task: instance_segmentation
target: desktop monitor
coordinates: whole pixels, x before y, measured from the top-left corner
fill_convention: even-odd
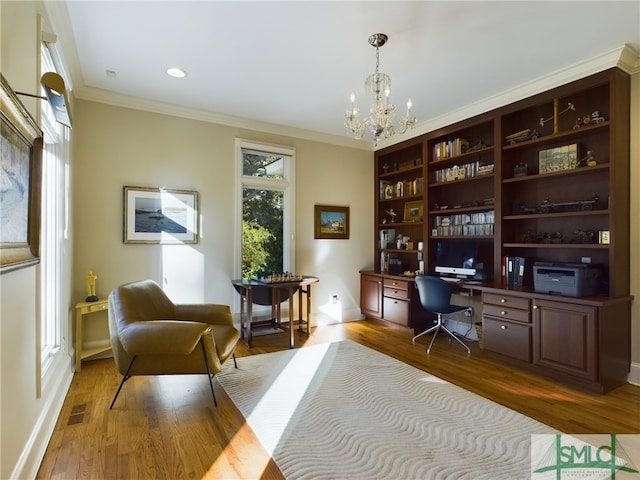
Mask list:
[[[436,248],[435,272],[444,277],[452,277],[464,279],[470,279],[475,277],[481,269],[482,265],[478,259],[479,247],[477,242],[461,240],[438,241]]]

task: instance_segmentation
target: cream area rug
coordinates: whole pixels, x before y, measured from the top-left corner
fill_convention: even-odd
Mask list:
[[[236,370],[231,361],[216,377],[287,479],[425,479],[512,480],[530,478],[530,450],[531,434],[553,434],[558,432],[541,423],[376,351],[347,340],[339,342],[240,358]]]

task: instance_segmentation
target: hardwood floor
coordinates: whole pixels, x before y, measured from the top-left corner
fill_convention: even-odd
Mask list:
[[[264,450],[220,385],[215,383],[218,408],[214,406],[206,376],[134,377],[126,383],[112,410],[107,409],[120,380],[112,359],[84,361],[82,371],[75,375],[55,430],[37,475],[37,479],[129,479],[140,478],[169,479],[194,478],[223,479],[282,479],[282,474]],[[310,339],[298,333],[296,346],[350,339],[426,371],[567,433],[640,433],[640,387],[625,385],[605,395],[598,395],[572,388],[530,373],[509,368],[488,358],[475,342],[468,342],[473,350],[469,357],[461,346],[438,337],[429,356],[425,352],[429,338],[421,337],[414,346],[411,341],[412,331],[383,322],[368,320],[338,325],[317,327]],[[252,350],[241,343],[236,351],[239,365],[243,356],[287,349],[287,333],[255,337]]]

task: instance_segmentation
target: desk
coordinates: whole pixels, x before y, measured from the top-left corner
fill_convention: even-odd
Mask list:
[[[108,299],[99,299],[98,301],[92,302],[82,302],[75,305],[76,317],[75,342],[75,371],[78,372],[81,370],[81,363],[82,359],[110,350],[111,346],[95,348],[83,351],[82,347],[83,343],[83,325],[86,315],[97,312],[108,310]]]
[[[294,323],[292,303],[292,298],[296,292],[299,292],[298,300],[299,324],[299,330],[301,330],[302,321],[306,323],[306,334],[310,336],[311,285],[319,281],[318,277],[305,276],[298,280],[283,282],[266,283],[253,280],[233,280],[232,283],[241,297],[241,309],[240,313],[241,329],[241,338],[245,340],[250,348],[252,345],[252,319],[253,291],[261,289],[269,289],[271,294],[272,304],[272,311],[276,312],[276,321],[280,321],[280,302],[281,291],[285,289],[288,294],[289,306],[289,318],[290,348],[294,348]],[[306,318],[302,319],[302,297],[306,295]],[[245,317],[245,302],[247,312]]]

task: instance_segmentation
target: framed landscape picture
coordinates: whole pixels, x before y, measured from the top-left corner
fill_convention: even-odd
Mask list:
[[[198,243],[198,195],[196,191],[125,186],[123,190],[124,196],[124,226],[123,239],[124,243],[150,243],[173,244]]]
[[[39,263],[40,259],[39,247],[41,214],[41,198],[43,135],[40,129],[9,85],[4,76],[0,75],[0,104],[1,108],[0,121],[0,185],[0,274]]]
[[[314,238],[319,239],[349,239],[349,207],[315,205],[315,216],[314,214],[315,233]]]

